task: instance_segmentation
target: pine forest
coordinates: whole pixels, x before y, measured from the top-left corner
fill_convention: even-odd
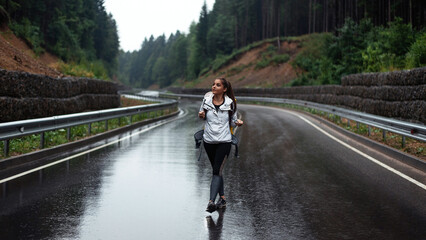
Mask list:
[[[0,23],[8,24],[15,34],[25,40],[37,54],[47,51],[56,55],[64,61],[90,67],[91,71],[99,71],[96,77],[108,79],[114,79],[132,87],[147,88],[153,85],[163,87],[195,80],[204,74],[232,61],[238,54],[255,46],[263,41],[276,42],[287,41],[293,39],[306,39],[305,48],[292,63],[293,67],[303,71],[290,85],[334,84],[339,82],[341,76],[352,73],[386,71],[412,68],[426,65],[426,34],[425,25],[426,1],[422,0],[234,0],[216,0],[212,9],[208,9],[205,3],[201,10],[198,21],[190,24],[188,33],[177,31],[169,36],[152,36],[148,39],[141,39],[141,46],[139,50],[131,52],[120,50],[116,23],[112,15],[106,12],[103,0],[47,0],[43,1],[17,0],[0,0]]]

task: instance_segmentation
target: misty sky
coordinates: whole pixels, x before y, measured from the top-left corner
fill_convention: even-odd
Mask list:
[[[117,23],[119,34],[121,48],[125,51],[131,51],[140,49],[142,43],[145,37],[149,39],[150,36],[158,37],[164,33],[167,38],[178,30],[187,33],[189,32],[189,27],[192,21],[198,21],[202,5],[206,1],[209,12],[212,8],[215,0],[183,0],[179,1],[173,0],[105,0],[106,11],[112,14]]]

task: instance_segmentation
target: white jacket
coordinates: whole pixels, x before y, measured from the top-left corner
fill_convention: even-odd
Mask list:
[[[199,111],[207,110],[206,114],[203,138],[205,142],[214,144],[217,143],[230,142],[232,141],[232,137],[229,124],[229,111],[233,111],[232,110],[233,101],[229,97],[225,95],[224,103],[219,107],[219,111],[217,111],[213,103],[213,94],[210,92],[205,95]],[[237,111],[232,116],[231,122],[231,126],[236,127],[235,121],[237,121]]]

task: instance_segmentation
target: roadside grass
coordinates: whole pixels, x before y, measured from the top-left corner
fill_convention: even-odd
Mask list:
[[[237,59],[240,55],[253,49],[261,46],[264,44],[269,43],[273,43],[277,42],[277,38],[276,37],[274,38],[266,39],[264,40],[252,43],[233,52],[229,55],[221,55],[216,57],[213,61],[210,68],[206,69],[205,72],[211,70],[216,73],[219,69],[228,64],[232,61]],[[299,42],[303,41],[308,38],[306,37],[308,36],[303,36],[299,37],[280,37],[281,42],[285,41],[292,42]],[[282,63],[288,61],[287,57],[285,56],[280,56],[278,55],[269,61],[269,63],[277,64]],[[202,74],[199,75],[202,76]],[[282,54],[285,55],[287,54]]]
[[[121,99],[121,107],[126,107],[142,105],[151,104],[155,102],[152,102],[138,99],[128,98],[122,96]]]
[[[110,80],[107,69],[102,61],[92,61],[82,60],[78,63],[74,62],[70,62],[66,63],[61,61],[57,63],[56,63],[54,67],[58,69],[62,74],[79,77],[95,78],[99,79]]]
[[[68,133],[67,129],[57,129],[59,130],[45,132],[44,148],[49,148],[63,144],[83,139],[102,133],[106,132],[106,123],[109,131],[118,128],[129,125],[133,123],[169,114],[172,110],[165,109],[163,110],[153,111],[134,115],[131,117],[124,117],[107,120],[107,124],[105,121],[95,122],[90,125],[90,133],[88,124],[71,127],[69,130],[69,140],[68,137]],[[23,154],[33,152],[41,149],[41,134],[33,134],[19,138],[11,139],[9,142],[9,153],[7,157],[17,156]],[[141,105],[152,103],[150,102],[134,99],[122,98],[122,107]],[[6,158],[4,151],[4,141],[0,141],[0,158],[2,159]],[[178,109],[174,109],[175,112]]]
[[[356,134],[361,135],[375,141],[386,145],[393,148],[404,152],[408,154],[413,155],[423,160],[426,160],[426,143],[407,137],[405,137],[405,142],[404,146],[402,145],[403,139],[401,135],[386,131],[384,139],[383,136],[383,130],[375,127],[370,127],[370,134],[367,125],[346,119],[339,116],[320,111],[314,109],[287,104],[266,103],[258,102],[248,102],[244,101],[244,103],[277,107],[284,108],[293,109],[307,112],[318,116],[343,128]]]
[[[226,76],[229,77],[236,75],[240,73],[247,68],[251,67],[253,64],[254,63],[251,63],[247,64],[242,64],[231,68],[226,72]]]
[[[287,62],[290,58],[291,57],[287,54],[277,54],[278,50],[276,46],[268,46],[267,50],[261,55],[261,60],[256,63],[255,70],[256,70],[264,68],[270,66],[270,65],[275,66],[279,65],[279,64]]]

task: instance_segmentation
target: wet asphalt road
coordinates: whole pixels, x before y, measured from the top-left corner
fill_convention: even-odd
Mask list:
[[[193,133],[201,128],[203,122],[196,118],[199,103],[186,103],[180,105],[188,113],[180,119],[105,148],[29,175],[0,185],[0,239],[426,239],[426,191],[357,154],[328,137],[288,111],[244,105],[239,106],[246,125],[238,129],[237,134],[240,138],[240,159],[228,159],[224,170],[225,190],[228,200],[227,210],[208,214],[205,210],[209,196],[211,168],[205,153],[200,162],[196,161],[199,152],[194,148]],[[383,160],[399,170],[410,174],[425,185],[426,174],[387,159]],[[377,154],[376,159],[384,157]]]

